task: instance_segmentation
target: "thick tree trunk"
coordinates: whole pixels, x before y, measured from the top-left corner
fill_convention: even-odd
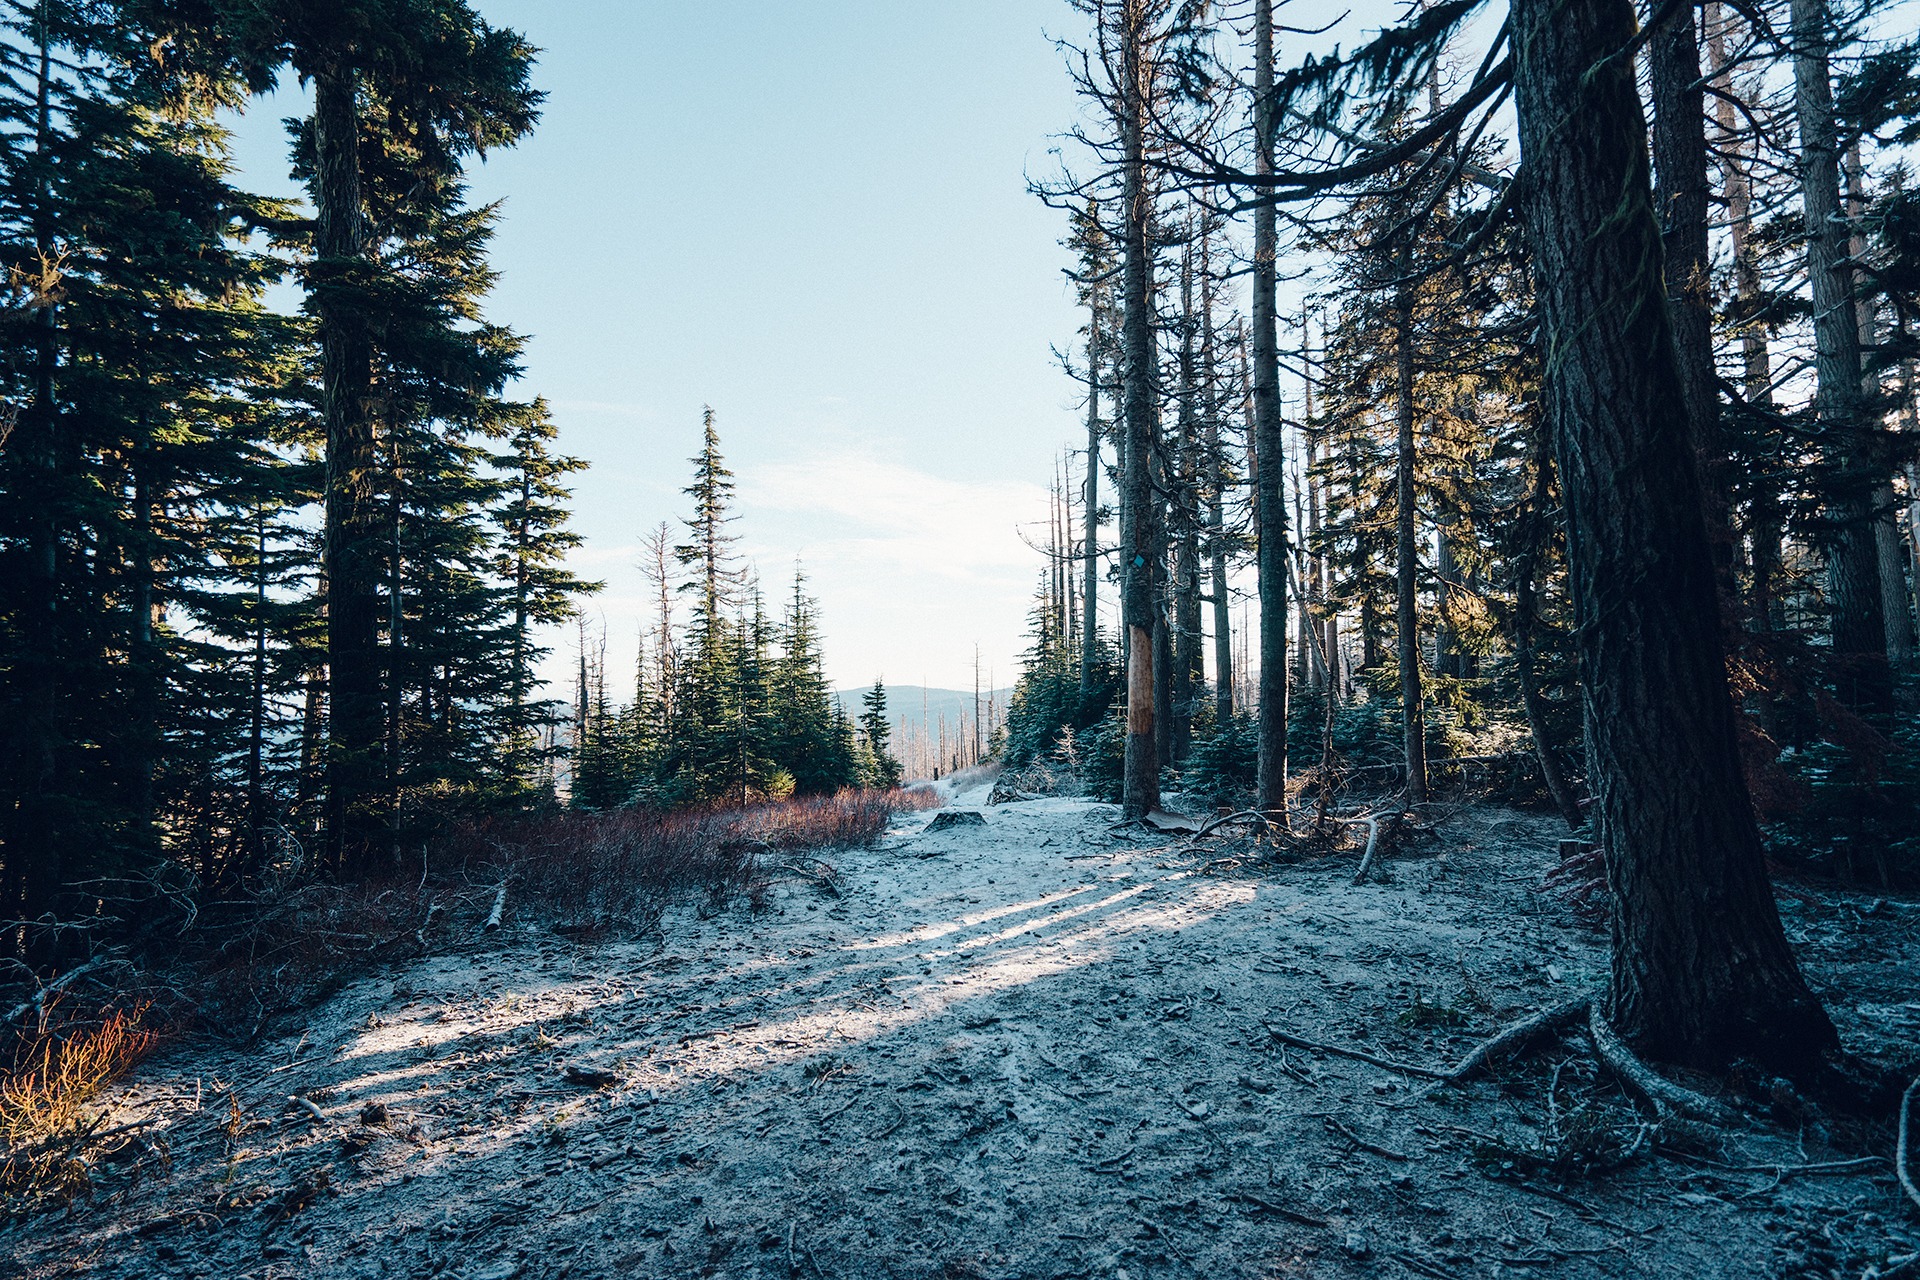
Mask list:
[[[1286,515],[1283,487],[1284,455],[1279,399],[1276,295],[1277,227],[1274,207],[1264,204],[1255,210],[1251,300],[1254,434],[1261,465],[1258,475],[1257,573],[1260,604],[1258,743],[1255,807],[1268,811],[1285,808],[1287,781],[1287,721],[1288,717]],[[1272,172],[1277,125],[1273,101],[1273,20],[1271,0],[1254,0],[1255,105],[1255,173]]]
[[[361,290],[366,267],[358,147],[356,75],[350,67],[334,65],[315,74],[315,168],[311,182],[316,221],[310,304],[318,317],[322,352],[322,408],[327,440],[325,487],[325,570],[328,586],[329,728],[327,814],[327,860],[336,874],[364,871],[381,835],[384,715],[379,644],[380,515],[374,480],[378,459],[370,405],[371,343]]]
[[[32,397],[19,411],[9,446],[13,488],[8,500],[18,504],[25,530],[24,572],[19,583],[19,660],[7,675],[11,690],[4,729],[10,757],[5,762],[12,803],[4,825],[5,901],[0,903],[13,919],[33,919],[52,909],[66,881],[65,844],[60,831],[60,750],[63,686],[61,588],[62,441],[56,382],[60,345],[56,281],[47,279],[32,302]],[[36,256],[45,264],[57,262],[51,192],[53,71],[47,17],[49,0],[41,0],[34,27],[37,41],[33,230]],[[27,951],[37,960],[48,959],[51,937],[27,937]]]
[[[1127,817],[1139,818],[1159,807],[1159,755],[1156,730],[1155,624],[1160,612],[1156,589],[1159,530],[1151,475],[1157,423],[1149,233],[1154,199],[1146,175],[1145,138],[1151,77],[1145,18],[1140,0],[1125,0],[1121,33],[1123,72],[1121,126],[1124,147],[1123,324],[1125,454],[1121,499],[1122,612],[1128,643],[1127,731],[1123,780],[1123,808]]]
[[[1427,801],[1427,785],[1421,657],[1418,637],[1416,501],[1415,477],[1416,467],[1413,332],[1411,292],[1404,286],[1395,291],[1397,464],[1396,493],[1397,658],[1403,707],[1403,744],[1408,804],[1417,805]],[[1411,265],[1402,260],[1403,275]]]
[[[1892,710],[1878,544],[1874,532],[1873,491],[1877,480],[1863,446],[1867,426],[1860,390],[1861,360],[1848,255],[1848,231],[1840,206],[1839,157],[1829,69],[1829,18],[1825,0],[1792,0],[1791,11],[1803,209],[1816,345],[1816,413],[1830,449],[1830,482],[1823,533],[1835,681],[1843,703],[1874,717]]]
[[[1650,203],[1644,123],[1630,59],[1619,56],[1636,31],[1631,0],[1513,0],[1514,87],[1526,183],[1524,206],[1546,350],[1543,396],[1561,481],[1581,650],[1589,759],[1613,896],[1610,1016],[1621,1033],[1650,1057],[1715,1068],[1742,1054],[1785,1066],[1802,1065],[1837,1042],[1833,1029],[1797,970],[1777,916],[1739,757],[1701,491],[1660,276],[1659,227]]]

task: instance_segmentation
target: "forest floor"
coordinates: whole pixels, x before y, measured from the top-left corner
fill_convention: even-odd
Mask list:
[[[353,982],[277,1041],[240,1049],[186,1044],[150,1061],[113,1093],[107,1126],[144,1121],[165,1158],[100,1170],[92,1199],[0,1233],[0,1276],[539,1277],[1315,1277],[1858,1276],[1920,1242],[1891,1174],[1889,1128],[1831,1132],[1784,1109],[1650,1150],[1611,1172],[1580,1171],[1634,1134],[1634,1112],[1575,1037],[1480,1082],[1429,1094],[1422,1078],[1282,1043],[1273,1032],[1440,1068],[1499,1026],[1601,981],[1605,940],[1541,885],[1558,833],[1552,821],[1504,809],[1464,808],[1387,863],[1387,881],[1353,885],[1354,852],[1283,864],[1115,825],[1111,806],[1049,798],[984,808],[985,789],[955,797],[986,823],[928,832],[934,812],[903,815],[878,847],[838,854],[839,894],[799,879],[715,916],[677,910],[645,939],[567,937],[546,921],[514,921],[483,944]],[[1789,931],[1849,1046],[1897,1063],[1920,1057],[1920,911],[1863,895],[1796,888],[1781,897]],[[1838,1171],[1801,1168],[1866,1156],[1882,1159]]]

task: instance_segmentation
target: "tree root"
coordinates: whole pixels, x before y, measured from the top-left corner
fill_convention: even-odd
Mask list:
[[[1723,1125],[1734,1119],[1734,1113],[1719,1102],[1678,1085],[1658,1075],[1635,1055],[1618,1036],[1607,1021],[1598,1003],[1589,1003],[1588,1029],[1596,1057],[1633,1092],[1649,1104],[1657,1119],[1665,1119],[1669,1112],[1693,1119]]]
[[[1910,1163],[1910,1117],[1916,1097],[1920,1092],[1920,1076],[1906,1090],[1901,1100],[1895,1161],[1896,1175],[1902,1189],[1916,1209],[1920,1209],[1920,1187],[1917,1187]]]

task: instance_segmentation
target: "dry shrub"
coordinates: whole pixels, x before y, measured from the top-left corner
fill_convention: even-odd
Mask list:
[[[1606,920],[1610,905],[1609,890],[1607,886],[1604,851],[1601,846],[1582,842],[1566,842],[1560,861],[1544,875],[1542,889],[1556,894],[1568,903],[1577,918],[1591,926],[1598,926]]]
[[[431,948],[482,945],[481,926],[503,884],[510,912],[550,920],[560,931],[583,936],[610,931],[645,932],[675,898],[698,897],[712,911],[740,897],[760,901],[772,867],[799,852],[868,845],[885,832],[894,812],[939,804],[938,796],[917,792],[848,791],[837,795],[668,812],[636,808],[597,812],[565,811],[486,819],[461,827],[370,875],[345,884],[275,880],[223,900],[205,900],[191,885],[135,886],[114,903],[125,919],[141,921],[133,954],[144,957],[148,969],[120,989],[148,991],[171,1022],[217,1027],[250,1042],[280,1013],[312,1004],[381,962],[406,960]]]
[[[508,884],[521,903],[561,913],[605,915],[645,926],[676,893],[700,891],[714,906],[750,889],[760,878],[759,859],[766,854],[864,846],[883,835],[894,812],[929,807],[926,798],[913,792],[863,790],[729,808],[716,807],[665,812],[638,808],[486,821],[462,831],[443,845],[443,852],[479,879]]]
[[[87,1117],[87,1104],[153,1050],[161,1037],[145,1024],[150,1006],[143,1004],[109,1011],[96,1018],[49,1016],[36,1034],[19,1041],[12,1066],[0,1080],[0,1137],[4,1137],[5,1153],[0,1159],[0,1211],[8,1218],[71,1202],[91,1189],[91,1149],[98,1137],[132,1140],[123,1133],[99,1134],[100,1117]]]

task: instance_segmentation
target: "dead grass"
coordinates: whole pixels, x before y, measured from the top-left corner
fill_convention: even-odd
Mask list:
[[[10,1218],[70,1203],[90,1189],[93,1161],[103,1143],[132,1141],[125,1131],[100,1133],[101,1116],[88,1114],[88,1104],[160,1044],[160,1034],[147,1025],[151,1007],[142,1003],[86,1019],[52,1012],[33,1037],[20,1041],[12,1066],[0,1080],[0,1136],[6,1147],[0,1158],[0,1215]]]
[[[505,917],[517,924],[536,923],[569,935],[653,930],[669,903],[691,897],[715,911],[740,898],[758,904],[772,879],[796,870],[832,892],[837,871],[815,854],[873,843],[896,814],[941,803],[932,791],[863,791],[689,811],[562,812],[472,823],[421,851],[421,861],[348,885],[317,883],[281,886],[225,901],[199,901],[179,890],[128,904],[163,908],[145,923],[151,944],[145,964],[49,1001],[31,1028],[15,1032],[0,1058],[0,1190],[0,1218],[16,1217],[71,1203],[89,1193],[96,1162],[133,1153],[139,1127],[103,1129],[88,1103],[160,1044],[160,1025],[214,1029],[250,1042],[279,1014],[309,1005],[383,961],[490,945],[483,924],[505,888]]]
[[[503,887],[508,921],[538,920],[571,937],[643,933],[655,927],[668,904],[692,898],[712,912],[741,897],[756,903],[770,878],[796,854],[868,845],[884,833],[894,813],[938,805],[936,793],[866,791],[692,810],[565,811],[479,821],[454,831],[419,853],[419,861],[352,885],[310,884],[285,892],[206,908],[192,935],[200,953],[189,962],[193,971],[173,985],[194,991],[197,1021],[225,1026],[251,1040],[279,1013],[319,999],[377,961],[485,944],[482,927]],[[830,884],[833,868],[815,861],[815,876]]]

